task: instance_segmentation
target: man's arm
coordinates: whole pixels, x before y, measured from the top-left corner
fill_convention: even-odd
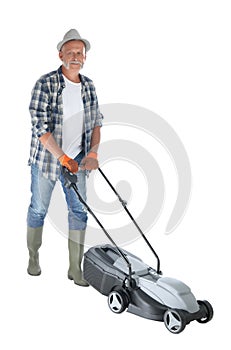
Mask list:
[[[68,157],[58,145],[55,140],[53,136],[50,132],[46,132],[48,133],[43,134],[39,139],[43,146],[55,157],[60,161],[61,165],[65,166],[70,171],[75,174],[78,170],[78,164],[75,160]]]
[[[42,144],[52,155],[58,159],[62,165],[67,167],[71,172],[78,172],[78,163],[68,157],[62,150],[58,145],[51,132],[49,128],[50,119],[49,106],[49,90],[45,83],[41,80],[38,80],[35,85],[32,91],[31,101],[29,108],[31,116],[32,128],[33,132],[37,137]]]
[[[98,168],[99,166],[97,158],[97,153],[100,141],[100,131],[101,127],[100,126],[96,126],[93,130],[91,140],[90,150],[86,157],[82,160],[81,165],[80,165],[82,170],[93,170]]]
[[[101,127],[100,126],[96,126],[93,130],[91,139],[91,143],[90,148],[91,146],[90,152],[92,152],[97,153],[100,141],[100,131]]]
[[[42,144],[55,158],[59,159],[64,154],[63,150],[59,147],[54,138],[52,134],[53,133],[48,132],[44,134],[43,134],[39,139]]]

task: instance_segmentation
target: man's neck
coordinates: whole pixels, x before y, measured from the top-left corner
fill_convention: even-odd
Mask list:
[[[75,83],[79,83],[80,82],[80,78],[79,71],[67,69],[63,66],[62,67],[62,72],[65,77],[69,80]]]

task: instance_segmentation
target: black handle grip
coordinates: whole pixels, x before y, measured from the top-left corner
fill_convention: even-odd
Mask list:
[[[70,184],[77,183],[77,175],[72,173],[64,166],[62,166],[62,170],[61,168],[62,174],[64,178],[67,182],[67,184]]]

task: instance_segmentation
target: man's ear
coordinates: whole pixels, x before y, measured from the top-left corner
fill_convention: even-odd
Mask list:
[[[63,59],[63,55],[62,51],[59,51],[59,57],[62,62]]]

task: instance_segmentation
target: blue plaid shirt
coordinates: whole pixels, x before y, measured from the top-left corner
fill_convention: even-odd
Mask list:
[[[31,116],[32,128],[32,135],[30,152],[29,165],[36,164],[42,172],[46,178],[56,181],[60,173],[60,165],[58,160],[47,150],[43,146],[39,139],[44,134],[48,132],[52,133],[58,145],[62,148],[63,107],[62,90],[66,87],[62,73],[62,67],[59,67],[59,69],[42,76],[36,83],[32,91],[32,95],[29,108]],[[97,126],[102,126],[102,122],[103,116],[100,112],[96,93],[94,85],[92,81],[84,75],[80,75],[81,84],[82,88],[81,92],[84,109],[84,121],[83,148],[86,155],[90,150],[91,138],[93,129]]]

